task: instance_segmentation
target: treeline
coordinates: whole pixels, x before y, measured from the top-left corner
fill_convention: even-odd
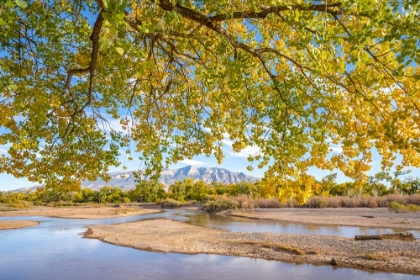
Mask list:
[[[246,196],[264,204],[264,199],[273,206],[279,206],[278,199],[278,190],[268,198],[264,196],[264,186],[259,182],[253,183],[243,182],[235,184],[212,183],[208,184],[202,181],[195,181],[189,178],[182,181],[177,181],[166,190],[165,185],[152,181],[140,181],[134,190],[124,191],[117,187],[106,186],[97,191],[86,188],[79,191],[72,191],[66,192],[49,189],[39,188],[35,191],[29,191],[25,193],[5,192],[0,192],[0,203],[15,203],[19,201],[28,201],[37,204],[47,204],[53,202],[82,203],[118,203],[141,202],[151,202],[176,201],[181,203],[190,201],[201,202],[215,201],[219,197],[233,197]],[[313,197],[304,204],[311,207],[318,207],[314,204],[331,207],[338,203],[347,208],[345,199],[324,199],[331,197],[382,197],[392,194],[411,195],[420,193],[420,180],[411,178],[401,181],[390,177],[391,188],[381,182],[384,178],[383,174],[373,177],[361,188],[357,188],[352,182],[340,183],[335,183],[336,175],[332,173],[316,183],[318,187],[313,191]],[[290,206],[294,206],[293,198],[288,202]],[[333,201],[341,201],[336,203]]]

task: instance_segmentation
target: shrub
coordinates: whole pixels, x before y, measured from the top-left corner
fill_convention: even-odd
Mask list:
[[[313,197],[311,198],[307,201],[305,205],[308,207],[313,208],[319,208],[320,198],[321,197]]]
[[[170,198],[166,199],[161,201],[161,208],[178,208],[185,204],[181,202]]]
[[[401,195],[391,194],[389,195],[387,195],[387,200],[388,198],[389,203],[394,202],[396,202],[400,204],[404,204],[406,203],[405,201],[405,197]]]
[[[420,207],[419,205],[409,204],[405,207],[407,208],[409,212],[418,212],[420,211]]]
[[[269,206],[269,201],[266,199],[261,198],[257,199],[256,207],[257,206],[259,208],[268,208]]]
[[[255,201],[248,195],[240,195],[233,198],[239,203],[239,207],[244,209],[249,208],[253,209],[255,205]]]
[[[378,205],[378,207],[387,207],[389,206],[389,202],[387,198],[388,197],[380,197],[376,198],[376,201]]]
[[[333,208],[337,208],[341,207],[341,199],[338,197],[330,197],[329,199],[328,197],[329,207]]]
[[[312,197],[311,200],[310,198],[306,204],[306,206],[313,208],[324,208],[329,207],[329,203],[327,198],[323,197]]]
[[[226,210],[231,209],[236,209],[240,206],[238,201],[231,199],[225,198],[214,201],[210,201],[206,203],[205,204],[203,207],[204,210],[211,213],[213,212]]]
[[[357,207],[358,203],[357,204],[356,198],[344,197],[343,197],[341,201],[341,205],[342,207],[351,208]]]
[[[290,208],[299,207],[299,206],[294,198],[286,200],[285,202],[281,202],[277,199],[274,198],[270,199],[270,204],[273,206],[269,208]]]
[[[361,207],[368,207],[369,205],[369,198],[365,197],[360,197],[358,200],[358,205],[356,206]]]
[[[420,212],[420,206],[418,205],[411,204],[405,205],[403,205],[397,202],[391,202],[388,208],[389,210],[390,211],[398,213],[415,212]]]
[[[416,205],[420,205],[420,194],[415,194],[413,195],[407,196],[406,199],[407,203]]]
[[[370,199],[368,204],[369,208],[377,208],[378,206],[378,204],[376,200]]]
[[[217,200],[217,195],[207,195],[202,199],[202,203],[203,201],[204,203],[209,201],[213,201]]]

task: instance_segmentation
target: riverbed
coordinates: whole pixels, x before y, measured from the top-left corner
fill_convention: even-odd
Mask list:
[[[316,266],[304,264],[299,265],[244,257],[234,257],[204,254],[190,255],[150,252],[108,244],[98,240],[81,238],[86,230],[85,226],[96,224],[119,224],[150,219],[167,219],[186,222],[190,224],[239,232],[286,232],[290,233],[347,236],[357,234],[372,234],[395,231],[390,229],[379,229],[333,226],[319,226],[273,221],[260,221],[231,217],[223,217],[182,210],[169,210],[161,213],[102,219],[67,219],[43,217],[4,217],[0,219],[32,220],[41,222],[38,226],[22,229],[0,231],[0,261],[1,279],[119,279],[256,279],[260,278],[271,279],[285,278],[302,279],[324,279],[329,276],[338,279],[361,279],[369,277],[369,279],[416,279],[416,276],[405,274],[387,273],[341,268],[330,266]]]

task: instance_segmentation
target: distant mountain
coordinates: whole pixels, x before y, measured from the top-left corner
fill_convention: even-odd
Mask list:
[[[162,171],[159,181],[167,186],[172,184],[177,181],[182,181],[186,178],[191,178],[195,180],[201,180],[207,183],[215,182],[228,183],[251,182],[255,182],[259,180],[259,178],[245,174],[241,172],[233,172],[226,169],[213,167],[214,168],[204,167],[196,168],[192,166],[186,166],[186,167],[175,169],[166,169]]]
[[[197,168],[192,166],[187,166],[177,169],[163,169],[159,182],[169,187],[172,184],[177,181],[182,181],[186,178],[191,178],[195,180],[201,180],[207,183],[215,182],[228,183],[251,182],[255,182],[259,180],[259,178],[245,174],[241,172],[233,172],[226,169],[213,167],[214,168],[204,167]],[[134,189],[136,184],[135,179],[133,175],[133,171],[122,171],[116,172],[109,173],[111,180],[107,182],[101,179],[97,179],[96,181],[90,181],[86,180],[82,182],[82,188],[89,188],[94,190],[98,190],[105,186],[118,187],[125,191],[128,190]],[[13,191],[16,192],[21,192],[31,190],[36,190],[36,188],[41,186],[35,186],[28,188],[21,188]]]

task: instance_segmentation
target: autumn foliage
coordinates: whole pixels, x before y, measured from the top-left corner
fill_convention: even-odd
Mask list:
[[[311,1],[307,0],[213,1],[162,0],[156,1],[67,0],[43,1],[6,0],[0,3],[0,145],[7,147],[8,153],[0,156],[0,171],[46,184],[47,188],[80,191],[80,180],[106,176],[108,167],[119,164],[117,159],[123,147],[129,160],[134,152],[138,152],[146,175],[157,177],[164,166],[199,154],[212,155],[220,162],[223,158],[223,139],[228,136],[236,153],[249,146],[258,146],[260,151],[249,156],[251,167],[267,168],[261,190],[263,196],[278,192],[281,197],[294,197],[302,203],[318,192],[316,181],[306,174],[310,167],[329,170],[338,169],[354,180],[358,190],[367,182],[374,149],[380,154],[383,172],[393,169],[397,154],[403,159],[395,170],[401,170],[403,166],[420,166],[420,98],[419,1],[371,0]],[[108,124],[117,119],[121,127],[117,129]],[[331,145],[339,146],[340,152],[332,153]]]

